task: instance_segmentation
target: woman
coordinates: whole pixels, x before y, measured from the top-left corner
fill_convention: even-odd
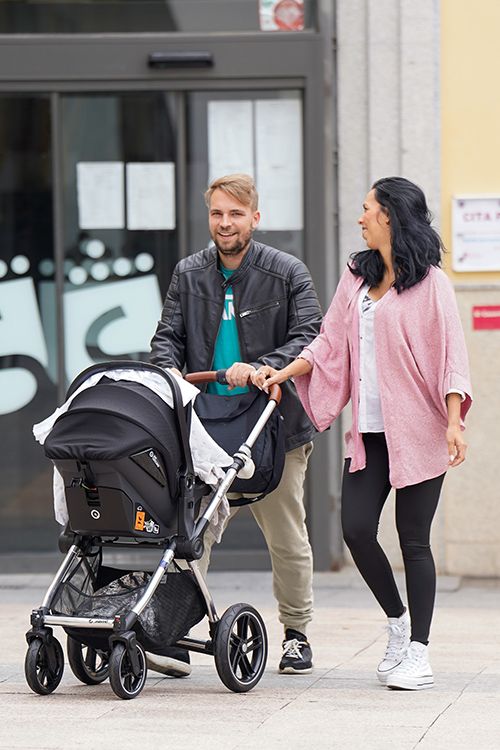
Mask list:
[[[342,276],[318,337],[288,366],[278,371],[265,365],[252,378],[255,385],[266,388],[293,376],[303,406],[319,431],[327,428],[351,399],[354,424],[346,436],[346,456],[342,488],[342,521],[344,538],[359,570],[389,619],[387,651],[376,672],[381,682],[391,688],[416,690],[433,687],[433,674],[428,660],[427,647],[435,595],[435,569],[429,542],[431,525],[446,470],[464,462],[466,450],[463,434],[463,419],[472,402],[467,355],[453,288],[440,266],[442,242],[431,225],[425,197],[420,188],[402,177],[378,179],[366,197],[359,223],[368,249],[354,254]],[[404,562],[409,615],[401,599],[388,561],[377,540],[378,520],[391,487],[396,488],[396,522]]]

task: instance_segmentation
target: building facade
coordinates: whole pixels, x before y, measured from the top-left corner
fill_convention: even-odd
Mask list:
[[[480,575],[500,574],[500,520],[492,449],[499,409],[495,391],[500,365],[500,332],[473,328],[472,308],[500,305],[500,272],[454,271],[451,207],[455,195],[495,193],[500,172],[494,138],[500,114],[493,90],[497,56],[493,34],[500,21],[496,0],[480,0],[472,24],[467,0],[305,0],[303,18],[294,30],[279,29],[268,17],[275,3],[252,0],[199,0],[33,3],[20,1],[0,4],[0,423],[1,442],[0,541],[3,552],[54,550],[58,531],[51,512],[51,467],[31,435],[31,425],[48,415],[63,398],[69,382],[86,366],[105,359],[146,357],[173,267],[178,259],[208,244],[203,190],[214,175],[235,171],[252,172],[258,181],[263,219],[257,238],[298,255],[308,264],[325,308],[349,254],[361,247],[357,221],[364,196],[375,178],[399,173],[422,185],[450,252],[444,261],[456,287],[470,352],[476,400],[468,428],[470,455],[465,465],[448,477],[434,531],[434,546],[440,572]],[[316,442],[308,478],[308,519],[318,570],[339,567],[345,561],[339,519],[342,420]],[[227,567],[263,567],[268,557],[256,527],[243,512],[227,532],[215,563]],[[400,563],[389,503],[380,529],[394,563]]]

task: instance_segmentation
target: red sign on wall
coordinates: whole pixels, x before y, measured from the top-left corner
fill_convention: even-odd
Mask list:
[[[473,324],[473,329],[478,330],[486,330],[500,329],[500,305],[485,305],[483,306],[473,306],[472,310]]]

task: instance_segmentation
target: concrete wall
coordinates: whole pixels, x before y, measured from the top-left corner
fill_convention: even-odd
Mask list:
[[[364,248],[356,222],[366,193],[375,179],[392,175],[403,175],[424,187],[434,213],[439,214],[439,9],[437,0],[346,0],[337,0],[338,126],[339,164],[339,230],[341,265],[351,252]]]
[[[500,99],[496,93],[499,56],[497,38],[500,23],[500,3],[496,0],[483,0],[472,8],[468,0],[337,0],[339,189],[339,226],[340,268],[344,265],[350,253],[363,247],[356,221],[365,195],[375,179],[397,173],[417,182],[424,190],[447,247],[451,249],[451,198],[453,194],[500,192],[500,150],[497,144],[500,127]],[[495,435],[499,435],[500,413],[500,331],[473,331],[471,309],[474,304],[500,304],[500,274],[453,274],[449,254],[444,264],[456,286],[457,297],[469,349],[475,397],[466,432],[470,448],[466,464],[448,474],[433,529],[432,544],[440,573],[486,576],[500,576],[500,495],[495,456]],[[380,538],[394,567],[401,567],[402,562],[394,527],[394,501],[390,496],[381,520]],[[350,423],[350,414],[344,414],[343,427]]]

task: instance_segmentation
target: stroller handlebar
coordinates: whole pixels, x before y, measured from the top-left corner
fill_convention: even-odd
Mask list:
[[[185,374],[185,380],[192,384],[199,384],[203,383],[216,382],[224,385],[228,383],[225,376],[226,370],[211,371],[204,371]],[[275,401],[278,406],[281,399],[281,388],[277,383],[271,386],[268,396],[268,401]]]

